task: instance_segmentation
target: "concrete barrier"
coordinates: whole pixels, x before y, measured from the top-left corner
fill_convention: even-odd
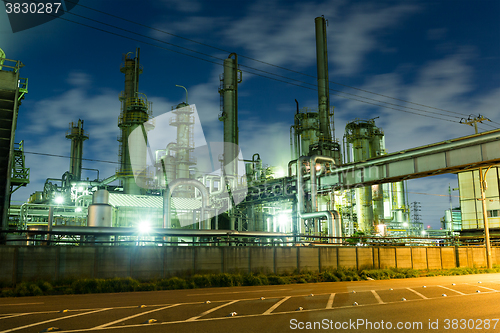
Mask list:
[[[223,247],[223,269],[225,273],[250,273],[250,247],[239,247]]]
[[[428,247],[426,248],[427,252],[427,255],[428,269],[441,269],[442,267],[441,254],[441,248],[439,247]]]
[[[322,271],[326,269],[331,268],[333,269],[338,267],[338,247],[320,247],[319,250],[319,262],[320,268]]]
[[[356,248],[357,254],[357,269],[369,269],[374,267],[373,250],[372,248],[366,247],[358,247]]]
[[[68,246],[0,246],[0,282],[16,284],[23,281],[64,279],[71,278],[99,278],[130,277],[143,280],[208,273],[290,273],[294,271],[323,271],[329,268],[345,267],[359,269],[382,268],[445,269],[456,267],[486,267],[485,247],[284,247],[280,246],[274,247],[232,247],[222,246],[218,247],[200,246],[159,247],[147,246],[143,247],[125,246],[106,247],[102,246],[86,246],[82,247]],[[500,256],[500,248],[495,246],[492,250],[492,259],[494,264],[499,264]]]
[[[380,247],[378,248],[379,256],[379,268],[383,269],[386,268],[396,267],[396,253],[395,248],[391,247]]]
[[[339,247],[338,249],[337,247],[338,257],[338,267],[355,268],[357,268],[357,263],[356,248],[354,247]]]
[[[413,247],[415,248],[411,248],[412,258],[412,268],[415,269],[421,270],[422,269],[428,269],[427,260],[427,252],[425,247]]]
[[[412,257],[412,249],[408,247],[401,247],[399,248],[395,248],[396,252],[396,267],[399,268],[413,268]]]
[[[316,272],[320,270],[320,265],[319,261],[320,257],[319,252],[320,248],[315,248],[297,247],[298,255],[298,269],[301,271],[311,271]]]
[[[250,247],[250,268],[252,273],[262,273],[264,274],[275,273],[276,268],[275,261],[275,252],[273,247]]]

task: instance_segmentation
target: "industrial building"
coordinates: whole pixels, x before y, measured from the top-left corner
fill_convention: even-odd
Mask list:
[[[2,174],[2,231],[24,231],[24,244],[59,243],[80,243],[153,245],[198,243],[203,244],[275,244],[318,243],[343,244],[343,238],[358,234],[403,237],[420,235],[423,228],[420,222],[411,220],[406,183],[407,179],[457,171],[460,187],[462,229],[484,229],[481,206],[476,199],[480,196],[475,167],[499,162],[498,130],[399,152],[386,152],[384,131],[376,126],[375,119],[354,119],[346,125],[344,136],[338,140],[335,135],[334,107],[330,105],[325,19],[319,16],[315,21],[318,80],[318,106],[313,108],[297,108],[290,119],[290,160],[286,177],[274,175],[272,167],[266,167],[257,152],[245,152],[252,159],[245,159],[238,146],[238,86],[243,80],[236,54],[230,54],[225,61],[219,89],[221,108],[219,119],[224,123],[224,133],[220,143],[204,142],[197,136],[200,125],[195,106],[184,102],[173,107],[171,112],[152,118],[152,104],[139,90],[139,77],[143,70],[139,49],[124,55],[120,71],[124,76],[124,91],[118,96],[122,108],[117,112],[119,132],[119,167],[114,174],[102,179],[83,180],[81,176],[85,141],[91,139],[84,129],[84,119],[72,119],[66,136],[71,142],[69,170],[61,176],[48,175],[44,187],[31,195],[27,202],[8,211],[10,194],[18,187],[29,183],[29,169],[25,168],[22,144],[14,146],[14,136],[17,110],[27,90],[27,81],[19,77],[20,61],[0,70],[0,94],[2,126]],[[486,205],[492,228],[500,228],[499,167],[492,167],[487,174]],[[476,149],[490,152],[473,159],[462,157]],[[12,233],[6,236],[18,240],[19,236]],[[450,231],[456,230],[453,218]]]

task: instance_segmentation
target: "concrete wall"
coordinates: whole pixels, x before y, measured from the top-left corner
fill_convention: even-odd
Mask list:
[[[98,246],[94,247],[50,246],[0,246],[0,282],[11,283],[41,279],[52,280],[68,278],[99,278],[130,277],[138,279],[150,279],[197,274],[226,272],[231,273],[290,273],[296,271],[321,271],[329,268],[346,267],[359,269],[372,268],[390,268],[437,269],[459,267],[486,267],[485,248],[479,247],[201,247],[112,247]],[[494,264],[500,264],[500,247],[492,248],[492,259]]]

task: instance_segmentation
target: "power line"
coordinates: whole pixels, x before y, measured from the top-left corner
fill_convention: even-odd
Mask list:
[[[402,105],[391,103],[370,98],[333,89],[330,89],[338,94],[331,94],[344,98],[389,109],[446,121],[457,122],[449,119],[421,114],[420,113],[399,109],[404,108],[427,113],[435,114],[447,117],[451,117],[460,118],[460,117],[429,111],[414,108]],[[246,71],[247,73],[285,83],[312,90],[316,90],[316,88],[311,88],[295,83],[296,82],[316,87],[316,85],[303,81],[298,80],[255,68],[241,64],[240,66],[253,70],[251,71]],[[144,41],[79,22],[60,17],[57,17],[63,20],[117,36],[140,42],[151,46],[170,51],[215,64],[223,65],[220,63],[168,48],[162,47],[156,44],[150,43]],[[107,23],[70,12],[67,12],[73,15],[100,24],[130,33],[172,46],[208,57],[223,61],[224,59],[170,43],[132,31],[115,26]],[[83,5],[76,4],[94,11],[151,29],[163,32],[167,34],[226,52],[228,51],[206,44],[197,42],[177,35],[171,34],[162,30],[145,25]],[[242,57],[294,72],[314,78],[316,77],[302,73],[244,56]],[[378,103],[382,103],[398,107],[399,108],[390,107],[365,101],[358,98],[374,101]],[[341,85],[370,93],[369,91],[341,84]],[[398,99],[380,94],[374,93],[373,94],[398,100]],[[400,100],[409,103],[429,107],[422,104],[413,103],[408,101]],[[270,75],[285,79],[283,80],[268,76]],[[342,95],[353,96],[357,98],[350,98]],[[267,74],[263,75],[255,72],[256,71]],[[443,109],[438,109],[447,112],[451,112]],[[39,3],[34,0],[30,1]],[[292,80],[292,82],[284,80]]]
[[[24,151],[25,154],[29,154],[45,156],[62,158],[66,158],[70,159],[71,157],[69,156],[53,154],[36,152]],[[120,165],[122,163],[118,162],[102,160],[94,159],[82,158],[80,159],[86,161],[99,162],[111,164],[116,164]]]
[[[178,38],[223,52],[230,53],[230,51],[191,39],[181,36],[175,34],[134,21],[93,8],[69,0],[65,0],[79,6],[106,15],[131,23],[156,31]],[[332,81],[328,81],[331,83],[360,91],[371,94],[403,102],[428,108],[464,116],[465,114],[434,107],[397,98],[355,87]],[[284,67],[276,65],[240,54],[237,56],[244,58],[270,66],[316,79],[318,77],[304,73]],[[355,95],[331,89],[331,90],[351,95]],[[267,72],[265,73],[276,75],[272,73]],[[404,106],[396,105],[400,107],[406,107]],[[428,111],[420,110],[424,112],[430,112]],[[387,103],[393,105],[395,104],[389,103]],[[298,81],[304,83],[303,81]],[[365,98],[365,97],[359,96]]]
[[[189,41],[201,45],[229,53],[229,51],[174,34],[165,31],[157,28],[152,27],[115,15],[86,6],[70,1],[84,8],[122,20],[131,23],[156,31]],[[220,60],[224,60],[223,59],[209,55],[208,54],[183,47],[141,34],[92,19],[70,12],[70,14],[118,29],[170,45],[186,50],[200,54]],[[378,100],[341,91],[333,89],[329,89],[338,93],[357,97],[403,108],[407,108],[412,110],[440,115],[448,117],[452,117],[461,118],[456,116],[452,116],[436,112],[428,111]],[[432,107],[417,103],[411,102],[372,92],[362,89],[330,81],[332,83],[341,85],[350,88],[392,99],[412,104],[447,112],[462,115],[466,115],[460,113]],[[241,64],[240,66],[267,74],[276,76],[285,79],[309,85],[315,86],[317,85],[295,79],[294,79]],[[271,66],[313,78],[317,78],[311,75],[292,70],[287,68],[275,65],[242,55],[238,55],[241,57]],[[357,99],[351,99],[357,101],[374,105],[381,107],[386,107],[383,105],[370,103]],[[278,80],[277,81],[295,85],[301,87],[306,87],[286,81]],[[249,72],[249,73],[267,78],[274,79],[267,76],[260,75],[254,72]],[[437,119],[444,120],[446,119],[435,117],[431,117]],[[404,111],[399,109],[390,108],[397,111]],[[410,113],[425,116],[414,112],[407,112]],[[348,98],[337,94],[333,94],[344,98]]]

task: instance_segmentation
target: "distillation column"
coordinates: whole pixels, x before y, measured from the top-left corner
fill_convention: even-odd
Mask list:
[[[219,120],[223,121],[224,133],[223,173],[226,178],[226,183],[231,178],[235,179],[234,183],[236,186],[238,177],[238,160],[239,150],[238,146],[239,142],[238,123],[238,84],[242,82],[241,75],[241,71],[238,70],[238,62],[236,53],[231,53],[228,58],[224,60],[224,72],[221,78],[221,87],[218,89],[222,100],[221,102],[222,110]],[[230,229],[234,231],[236,218],[232,208],[228,212],[230,219]]]
[[[81,180],[82,165],[83,149],[83,142],[89,139],[89,136],[85,133],[83,129],[83,125],[84,121],[80,119],[76,125],[72,121],[70,124],[70,129],[67,133],[66,138],[71,140],[70,165],[69,172],[73,175],[75,180]]]
[[[176,143],[170,143],[167,147],[167,153],[165,162],[167,173],[167,182],[169,183],[176,179],[191,179],[189,167],[196,164],[194,157],[190,156],[194,148],[194,111],[193,107],[186,103],[180,103],[173,112],[176,116],[170,119],[169,124],[176,127],[177,130]],[[185,198],[194,196],[193,188],[185,188],[176,192],[173,196],[187,197]],[[172,171],[171,176],[168,171]],[[173,155],[170,153],[172,152],[176,153]]]
[[[373,157],[379,156],[385,152],[383,133],[380,129],[376,127],[373,119],[369,120],[357,120],[347,123],[345,130],[345,139],[348,144],[352,145],[353,162],[358,162],[366,160]],[[374,224],[384,218],[383,193],[381,185],[375,185],[372,190],[372,186],[368,186],[355,189],[356,201],[356,209],[358,226],[358,230],[367,233],[372,233],[374,229]]]
[[[142,189],[136,184],[131,163],[128,142],[128,137],[133,130],[147,121],[148,121],[152,113],[151,106],[144,95],[138,92],[139,76],[142,72],[142,68],[139,62],[139,49],[138,47],[134,58],[131,57],[132,52],[127,53],[124,57],[124,62],[121,66],[120,71],[125,74],[125,90],[120,94],[121,108],[121,113],[118,121],[118,125],[121,130],[121,134],[118,140],[120,143],[119,153],[120,163],[120,168],[117,174],[121,180],[125,194],[141,194]],[[146,151],[144,150],[141,157],[146,161]],[[144,129],[144,139],[147,143],[146,131]]]
[[[324,17],[317,17],[315,20],[316,44],[317,66],[318,94],[319,136],[317,150],[314,154],[325,156],[333,157],[337,165],[341,165],[340,145],[334,141],[335,137],[333,117],[333,110],[331,115],[330,112],[329,85],[328,64],[327,43],[326,26],[326,22]],[[330,125],[330,118],[332,123]]]
[[[239,144],[238,121],[238,84],[241,83],[241,73],[238,69],[237,55],[233,52],[228,58],[224,60],[224,72],[221,78],[221,87],[218,89],[222,99],[222,112],[219,120],[223,121],[224,133],[224,163],[226,175],[237,176],[238,174],[236,159],[239,153],[237,146]]]

